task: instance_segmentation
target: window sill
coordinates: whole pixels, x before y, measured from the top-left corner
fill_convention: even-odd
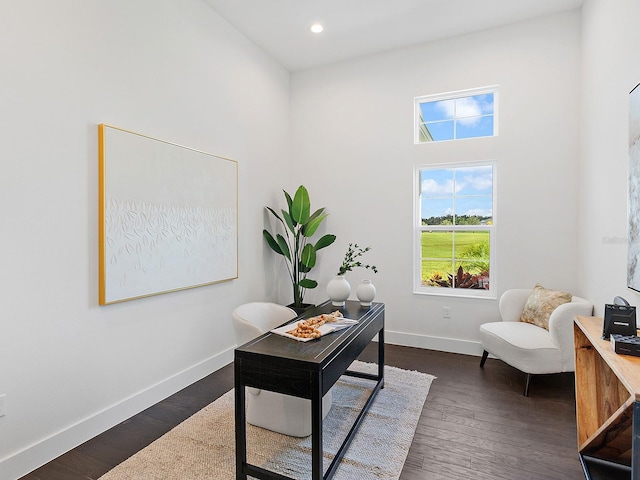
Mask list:
[[[435,288],[431,289],[423,287],[413,291],[413,295],[436,296],[444,297],[467,298],[490,300],[496,300],[497,296],[495,292],[490,290],[457,289],[457,290],[445,288]]]

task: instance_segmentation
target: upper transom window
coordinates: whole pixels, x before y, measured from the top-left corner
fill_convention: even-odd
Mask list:
[[[494,86],[441,94],[415,97],[415,144],[422,143],[480,137],[497,136],[497,108],[498,86]]]

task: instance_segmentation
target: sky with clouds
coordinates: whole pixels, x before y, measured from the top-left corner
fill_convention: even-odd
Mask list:
[[[494,93],[488,93],[458,98],[420,103],[421,118],[435,141],[450,140],[456,138],[465,138],[489,136],[493,135],[494,125]]]
[[[421,218],[450,215],[454,213],[458,215],[469,215],[492,216],[493,189],[492,166],[473,166],[475,167],[433,169],[423,170],[420,177],[421,187]]]

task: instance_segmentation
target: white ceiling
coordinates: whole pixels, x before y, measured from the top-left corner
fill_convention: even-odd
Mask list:
[[[580,8],[584,0],[203,0],[242,33],[291,72],[347,59],[495,27],[532,18]],[[323,23],[325,30],[320,34],[310,33],[310,26],[316,22]]]

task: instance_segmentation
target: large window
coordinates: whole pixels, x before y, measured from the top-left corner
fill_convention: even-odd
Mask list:
[[[495,221],[494,209],[495,197],[495,166],[493,162],[418,167],[416,171],[417,190],[415,224],[415,255],[416,259],[415,292],[454,295],[464,295],[493,298],[495,289],[492,280]]]
[[[497,87],[493,86],[444,94],[424,96],[415,98],[415,143],[422,143],[480,137],[497,136]]]

